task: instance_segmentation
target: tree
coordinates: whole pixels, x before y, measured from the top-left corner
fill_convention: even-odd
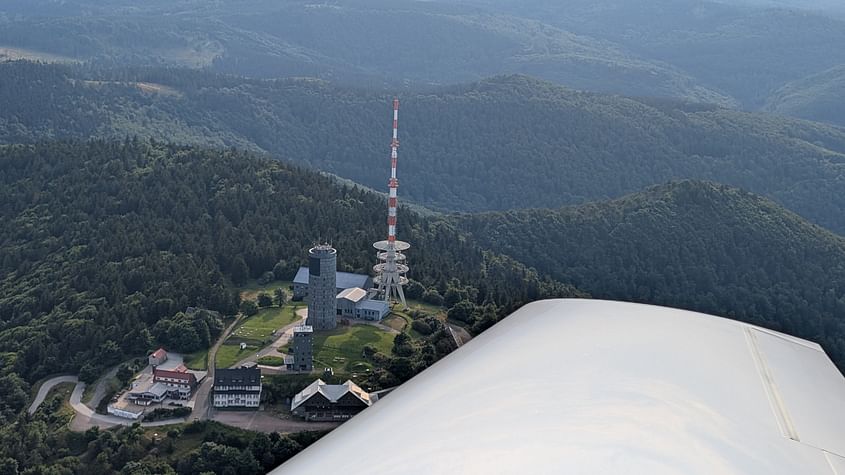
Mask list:
[[[241,307],[240,309],[241,313],[242,313],[248,317],[253,316],[257,314],[259,310],[258,305],[254,301],[250,300],[246,300],[241,303]]]
[[[466,323],[473,323],[475,317],[476,305],[467,300],[462,300],[449,309],[446,316],[450,319]]]
[[[288,296],[285,290],[281,288],[274,289],[274,301],[277,306],[281,307],[286,304],[288,300]]]
[[[264,272],[257,280],[258,285],[265,285],[271,282],[275,279],[275,274],[271,271],[266,271],[268,272]]]
[[[262,292],[257,295],[257,303],[258,307],[263,308],[269,307],[273,304],[273,300],[271,296],[266,293]]]
[[[89,362],[82,366],[79,373],[79,379],[87,384],[93,384],[99,377],[101,373],[102,368],[99,367]]]
[[[124,386],[127,385],[133,376],[133,371],[126,365],[120,365],[116,374],[116,376],[118,379]]]

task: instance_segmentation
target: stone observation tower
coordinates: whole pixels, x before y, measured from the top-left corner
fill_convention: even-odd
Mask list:
[[[294,327],[291,347],[293,352],[294,360],[294,370],[297,371],[311,372],[313,368],[313,331],[312,327],[305,325]]]
[[[388,211],[388,236],[387,240],[374,243],[380,263],[373,268],[376,275],[374,282],[377,286],[378,293],[387,301],[394,299],[400,301],[403,307],[407,308],[402,285],[408,284],[408,280],[405,276],[409,269],[406,263],[406,256],[402,253],[410,248],[410,243],[396,240],[396,231],[398,199],[397,195],[398,183],[397,175],[398,149],[398,119],[399,99],[393,99],[393,129],[391,145],[391,176],[389,180]]]
[[[336,313],[336,261],[337,251],[331,246],[327,244],[321,244],[309,249],[309,279],[308,312],[306,325],[310,326],[316,331],[335,329],[337,324]]]

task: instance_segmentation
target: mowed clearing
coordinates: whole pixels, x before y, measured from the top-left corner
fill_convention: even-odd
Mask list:
[[[371,364],[363,357],[362,352],[365,345],[369,345],[386,354],[390,354],[395,334],[384,331],[374,326],[361,324],[347,327],[341,326],[332,331],[320,332],[314,332],[314,365],[315,369],[330,367],[339,373],[346,374],[360,373],[372,368]]]
[[[263,343],[267,339],[273,336],[273,332],[299,320],[300,317],[296,315],[296,310],[299,305],[287,305],[283,307],[269,307],[260,309],[259,314],[246,318],[240,325],[231,335],[227,343],[239,342],[243,341],[248,343],[253,342],[257,344]]]

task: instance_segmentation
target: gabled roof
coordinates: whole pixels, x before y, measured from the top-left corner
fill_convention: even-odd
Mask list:
[[[160,348],[151,354],[151,356],[157,359],[160,359],[167,356],[167,355],[166,351],[162,348]]]
[[[170,378],[182,380],[190,383],[192,382],[196,382],[196,375],[190,372],[185,371],[171,370],[164,370],[157,368],[154,371],[154,377],[157,378],[165,377],[166,378]]]
[[[257,386],[261,384],[261,373],[258,367],[250,368],[222,369],[215,369],[214,386]]]
[[[340,385],[329,385],[320,379],[317,379],[299,393],[294,396],[291,406],[292,411],[299,407],[316,394],[320,394],[334,404],[346,394],[352,394],[368,406],[372,404],[369,394],[350,380]]]
[[[353,288],[348,288],[340,292],[336,297],[338,299],[345,299],[354,303],[359,302],[367,296],[367,292],[363,289],[359,287],[351,287]]]
[[[345,289],[358,287],[363,288],[369,287],[371,279],[368,275],[358,274],[343,272],[336,272],[336,288],[340,288]],[[295,284],[307,285],[309,282],[309,271],[308,267],[300,267],[295,276],[293,282]]]
[[[817,344],[744,323],[687,311],[628,303],[573,299],[535,302],[515,312],[418,375],[287,462],[273,473],[328,473],[366,465],[368,474],[496,473],[501,474],[552,473],[617,474],[824,475],[845,474],[845,379]]]

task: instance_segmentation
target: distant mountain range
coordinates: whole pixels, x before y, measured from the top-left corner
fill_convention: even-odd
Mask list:
[[[536,0],[471,0],[463,1],[359,0],[323,3],[296,0],[236,2],[153,1],[140,3],[121,0],[52,2],[44,0],[12,1],[0,6],[0,46],[34,58],[93,62],[106,65],[176,65],[208,68],[214,71],[264,78],[310,76],[350,85],[393,90],[430,84],[441,85],[473,81],[499,74],[526,74],[582,90],[637,96],[664,97],[756,110],[764,106],[780,87],[845,63],[845,17],[828,10],[808,10],[809,2],[743,2],[735,3],[694,0],[565,0],[552,2]]]
[[[765,107],[767,111],[780,114],[829,122],[845,127],[845,65],[841,65],[822,72],[787,84],[776,91],[769,99]]]
[[[706,179],[737,186],[772,198],[814,222],[845,233],[845,130],[817,123],[668,100],[647,100],[579,92],[522,76],[507,76],[461,85],[403,93],[400,117],[400,183],[401,198],[444,211],[475,211],[558,206],[616,197],[677,178]],[[380,191],[386,188],[390,96],[334,86],[317,80],[262,81],[220,76],[186,70],[114,70],[99,73],[65,67],[14,63],[0,65],[0,142],[29,142],[55,138],[121,137],[135,135],[162,140],[262,151],[339,175]]]

